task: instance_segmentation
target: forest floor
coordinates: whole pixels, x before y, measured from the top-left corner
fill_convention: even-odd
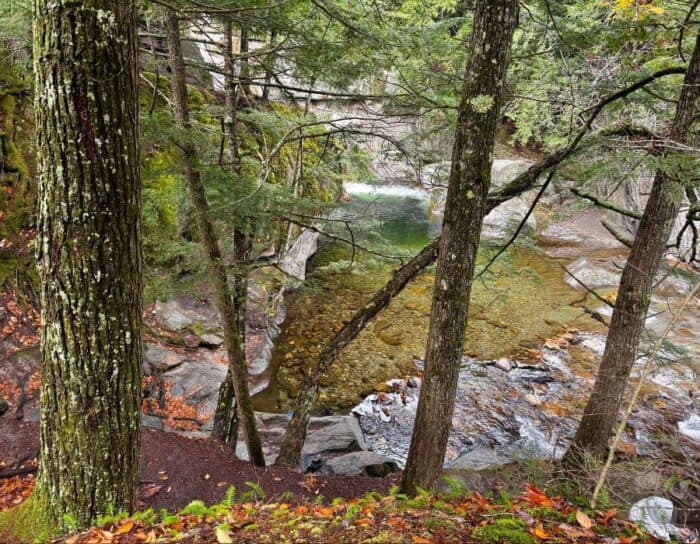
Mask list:
[[[305,499],[315,500],[321,496],[327,499],[338,497],[353,498],[372,491],[385,492],[398,481],[396,475],[385,478],[320,476],[305,475],[291,468],[273,466],[261,468],[237,459],[230,448],[208,439],[189,439],[173,433],[143,429],[140,465],[141,469],[140,509],[152,508],[157,511],[163,508],[173,511],[179,510],[194,500],[201,500],[208,504],[221,501],[230,485],[243,492],[260,486],[270,500],[274,500],[283,495],[293,497],[297,501]],[[20,503],[32,491],[39,443],[38,424],[21,422],[0,417],[0,510]],[[29,472],[8,478],[1,477],[14,472]]]
[[[619,517],[616,509],[591,510],[576,506],[559,497],[550,497],[532,485],[526,485],[523,493],[513,499],[505,492],[496,500],[457,487],[441,495],[422,493],[412,499],[395,492],[401,474],[396,473],[384,478],[305,475],[289,467],[256,467],[235,458],[230,449],[210,440],[190,439],[171,433],[144,429],[141,456],[141,479],[138,514],[107,517],[99,520],[100,526],[55,542],[66,544],[122,544],[179,542],[188,544],[277,543],[400,543],[417,544],[510,542],[517,544],[536,544],[540,542],[627,544],[634,542],[659,543],[634,524]],[[33,487],[38,447],[38,425],[0,417],[0,512],[19,504],[29,496]],[[1,476],[13,470],[24,473],[6,479]]]

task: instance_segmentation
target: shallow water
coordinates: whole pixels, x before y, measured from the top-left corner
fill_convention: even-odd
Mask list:
[[[572,325],[595,329],[596,325],[574,304],[583,297],[565,282],[561,262],[546,257],[534,248],[515,247],[504,254],[484,277],[475,283],[464,354],[481,359],[491,359],[519,353],[538,346],[543,340]],[[269,373],[270,387],[254,399],[258,410],[287,411],[296,393],[304,367],[310,365],[330,338],[390,277],[392,270],[400,263],[357,253],[352,263],[349,249],[338,244],[321,244],[307,283],[289,298],[287,319],[277,340]],[[412,282],[343,352],[322,382],[321,405],[331,410],[348,410],[386,380],[415,373],[414,361],[424,355],[435,271],[428,270]],[[426,245],[439,232],[440,220],[429,215],[427,197],[419,199],[412,188],[400,195],[397,186],[372,192],[363,187],[337,212],[342,216],[355,218],[357,240],[384,253],[410,255]],[[482,266],[495,251],[485,245],[480,256]]]

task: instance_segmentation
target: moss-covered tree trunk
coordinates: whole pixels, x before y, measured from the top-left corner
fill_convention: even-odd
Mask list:
[[[237,313],[214,226],[210,218],[209,205],[202,180],[197,167],[196,149],[190,140],[183,140],[178,144],[182,151],[184,175],[186,179],[203,248],[209,271],[217,307],[221,317],[224,334],[224,342],[229,362],[229,371],[227,380],[231,380],[240,419],[242,424],[251,461],[256,465],[265,466],[265,461],[255,419],[250,392],[248,387],[244,340],[245,328],[241,329],[241,323]],[[178,15],[171,9],[166,9],[167,39],[170,57],[171,79],[176,121],[182,130],[191,129],[188,107],[185,66],[182,54]]]
[[[138,104],[136,82],[136,5],[128,0],[68,2],[36,0],[34,22],[35,103],[39,181],[39,222],[38,255],[42,287],[41,368],[42,372],[40,468],[35,496],[45,514],[61,529],[86,525],[110,509],[130,511],[135,505],[140,441],[142,289],[140,170],[138,148]]]
[[[425,364],[425,371],[411,444],[402,483],[403,492],[414,493],[417,487],[429,488],[435,483],[441,471],[450,430],[462,354],[473,275],[490,182],[495,137],[505,76],[509,62],[513,34],[518,22],[519,0],[479,0],[476,6],[457,124],[443,227],[439,249]]]
[[[595,385],[572,444],[564,458],[565,464],[574,469],[580,468],[587,454],[602,460],[607,454],[609,441],[620,409],[631,371],[635,361],[649,306],[655,277],[675,219],[683,200],[686,183],[697,177],[698,161],[690,156],[687,151],[700,143],[700,32],[681,91],[670,135],[669,149],[664,155],[669,166],[657,172],[630,254],[621,278],[604,352]]]

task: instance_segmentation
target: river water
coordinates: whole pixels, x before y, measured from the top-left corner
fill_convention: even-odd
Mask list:
[[[474,285],[452,433],[446,462],[459,464],[461,456],[484,447],[510,458],[519,456],[556,457],[564,451],[593,383],[605,340],[605,327],[589,315],[591,309],[610,314],[598,301],[566,281],[565,267],[588,252],[593,266],[614,256],[624,257],[624,251],[606,248],[565,252],[566,258],[550,258],[533,238],[526,238],[499,258],[489,272]],[[319,412],[347,412],[355,407],[370,448],[403,462],[407,451],[420,383],[421,368],[427,337],[434,272],[431,268],[415,279],[343,352],[322,381]],[[388,279],[400,262],[357,251],[353,254],[345,244],[324,241],[314,259],[306,284],[289,296],[287,317],[275,346],[269,371],[270,386],[254,399],[257,410],[288,412],[306,366],[312,363],[328,340]],[[384,255],[410,257],[439,233],[441,218],[430,213],[428,192],[413,187],[355,183],[345,186],[352,200],[340,205],[333,217],[350,219],[356,242]],[[692,315],[679,344],[685,343],[685,358],[658,369],[645,391],[644,402],[632,419],[635,432],[628,437],[639,451],[650,453],[650,421],[670,432],[689,425],[692,436],[698,408],[693,392],[697,385],[691,361],[697,349]],[[504,240],[485,239],[480,250],[479,267],[486,263]],[[336,234],[350,236],[341,225]],[[613,300],[614,293],[602,290],[603,295]]]

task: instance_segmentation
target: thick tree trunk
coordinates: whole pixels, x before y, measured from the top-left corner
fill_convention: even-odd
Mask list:
[[[397,296],[410,281],[436,261],[440,242],[439,236],[416,255],[403,267],[396,271],[387,284],[373,296],[370,302],[353,316],[330,341],[303,380],[294,405],[293,416],[286,431],[277,463],[295,465],[299,463],[302,447],[305,440],[308,422],[318,396],[321,378],[340,353],[364,328],[367,324]],[[584,136],[588,131],[598,114],[609,104],[630,95],[650,83],[662,77],[684,72],[676,67],[662,70],[640,80],[622,90],[605,97],[592,109],[586,124],[568,145],[545,157],[520,174],[500,190],[490,195],[486,203],[485,212],[487,214],[501,204],[533,188],[539,177],[552,168],[560,164],[578,151]]]
[[[257,428],[248,385],[243,336],[245,332],[240,326],[214,226],[210,219],[209,206],[200,174],[196,167],[196,150],[191,142],[185,141],[179,145],[182,150],[184,175],[187,182],[205,255],[210,272],[217,308],[221,315],[225,346],[229,360],[229,368],[239,416],[242,423],[251,461],[258,466],[265,466],[265,461]],[[190,124],[185,77],[185,67],[181,47],[179,24],[176,13],[168,8],[166,21],[168,46],[170,57],[173,99],[176,121],[182,129],[190,129]]]
[[[42,287],[42,360],[40,469],[35,494],[39,507],[59,530],[76,524],[82,528],[110,509],[131,511],[135,507],[140,442],[142,287],[140,176],[138,146],[138,102],[136,82],[136,12],[134,2],[97,0],[70,3],[36,0],[34,20],[35,103],[39,178],[39,265]]]
[[[428,489],[435,483],[441,471],[450,430],[463,347],[472,282],[491,176],[496,127],[498,121],[503,87],[511,50],[513,34],[518,22],[519,0],[481,1],[477,3],[453,151],[443,228],[439,250],[426,354],[425,371],[410,448],[402,482],[403,492],[414,493],[417,487]]]
[[[637,352],[651,298],[654,281],[673,223],[683,199],[686,181],[697,174],[697,161],[694,175],[691,169],[679,169],[677,165],[658,171],[627,262],[622,275],[605,348],[595,385],[573,442],[564,459],[565,464],[574,469],[579,468],[587,455],[602,459],[606,456],[610,437],[617,418]],[[682,88],[670,135],[672,149],[664,153],[666,159],[684,154],[679,149],[697,144],[700,140],[700,124],[697,117],[700,112],[700,32]]]

